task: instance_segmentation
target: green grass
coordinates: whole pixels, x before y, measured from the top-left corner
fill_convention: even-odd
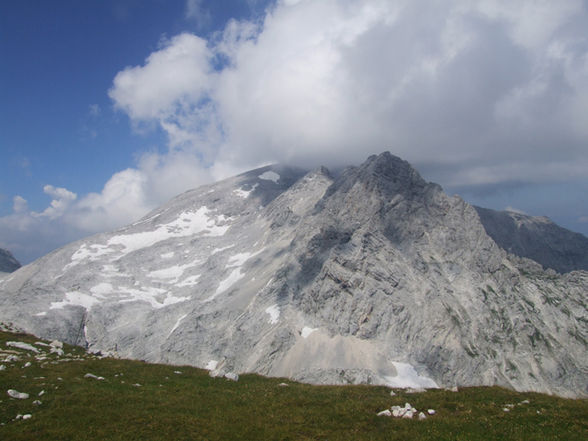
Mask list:
[[[0,332],[0,364],[7,366],[0,374],[0,425],[0,440],[343,440],[588,440],[588,401],[563,399],[535,393],[519,393],[495,387],[464,388],[457,392],[433,390],[418,394],[408,394],[398,389],[392,398],[389,388],[369,386],[313,386],[254,375],[242,375],[238,382],[210,377],[207,372],[196,368],[149,364],[133,361],[90,356],[81,349],[67,346],[64,358],[53,354],[43,362],[36,361],[30,352],[7,347],[6,341],[37,342],[36,338],[28,335]],[[403,405],[408,401],[419,410],[434,409],[438,412],[424,421],[375,416],[377,412],[393,405]],[[31,394],[28,400],[15,400],[5,394],[8,388]],[[3,362],[7,350],[19,351],[21,360],[11,363]],[[86,372],[105,377],[104,382],[83,377]],[[16,414],[33,414],[29,420],[15,420]],[[514,404],[509,413],[502,410],[507,404]],[[42,405],[32,405],[34,399],[42,400]],[[36,397],[41,390],[47,391],[42,397]],[[29,367],[22,367],[28,360],[33,364]],[[288,387],[278,386],[283,382],[289,383]],[[516,404],[529,399],[529,404]]]

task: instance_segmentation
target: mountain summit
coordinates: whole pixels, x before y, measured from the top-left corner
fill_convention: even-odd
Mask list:
[[[482,222],[478,211],[458,197],[448,197],[438,185],[426,182],[408,163],[386,152],[333,176],[324,168],[307,171],[280,166],[269,166],[184,193],[130,226],[71,244],[44,257],[0,281],[0,318],[41,337],[56,339],[129,358],[199,366],[220,374],[232,371],[281,376],[314,383],[368,383],[404,387],[438,387],[460,385],[494,385],[574,396],[588,396],[587,305],[588,273],[582,270],[559,274],[527,258],[508,253],[501,242],[487,233],[489,221]]]
[[[14,271],[21,267],[21,265],[14,257],[9,251],[0,248],[0,273],[3,272],[9,273]]]

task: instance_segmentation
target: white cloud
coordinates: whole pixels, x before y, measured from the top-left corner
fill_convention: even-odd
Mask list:
[[[533,1],[428,2],[426,9],[419,0],[281,1],[268,11],[262,22],[229,22],[224,31],[207,41],[186,33],[169,40],[141,66],[130,67],[118,74],[110,93],[117,106],[126,111],[134,122],[156,122],[167,132],[171,146],[205,156],[205,164],[225,168],[235,164],[250,166],[269,161],[338,164],[362,161],[367,154],[388,149],[417,164],[435,164],[440,177],[452,175],[450,185],[489,184],[509,180],[534,181],[576,175],[588,166],[584,149],[588,134],[585,110],[588,99],[588,40],[584,32],[588,19],[582,2],[573,0],[561,2]],[[221,55],[225,63],[220,69],[215,64]],[[556,168],[550,165],[554,156],[559,158]],[[172,82],[171,73],[180,79]]]
[[[225,28],[206,39],[186,32],[163,41],[142,65],[126,67],[115,76],[109,94],[116,107],[128,115],[134,127],[160,127],[168,137],[168,152],[143,154],[134,167],[114,174],[100,192],[72,199],[73,193],[51,187],[52,204],[37,216],[81,232],[96,232],[131,222],[170,197],[196,185],[268,162],[282,161],[300,165],[341,165],[361,162],[370,154],[388,150],[412,162],[430,178],[446,186],[487,186],[513,182],[528,183],[551,182],[582,178],[588,168],[588,114],[588,15],[585,1],[522,0],[515,2],[499,0],[425,2],[410,0],[279,0],[259,20],[229,21]],[[32,229],[35,221],[24,200],[14,200],[15,213],[0,219],[2,225],[13,224],[17,218]],[[186,15],[194,17],[205,11],[200,0],[187,0]]]
[[[43,189],[45,193],[53,198],[49,206],[43,212],[39,213],[32,212],[32,215],[36,217],[47,217],[51,219],[55,219],[60,217],[64,214],[71,204],[77,198],[76,194],[64,188],[55,187],[51,185],[45,185]]]
[[[186,0],[186,11],[185,13],[187,18],[193,19],[198,27],[202,28],[209,24],[212,18],[210,13],[207,9],[203,7],[203,0]]]
[[[524,211],[511,206],[508,206],[503,210],[519,214],[526,215],[528,214]]]
[[[26,200],[22,197],[18,195],[13,198],[13,211],[16,213],[22,213],[27,211],[28,209],[28,204]]]
[[[194,35],[185,33],[175,36],[171,40],[162,42],[163,48],[153,53],[147,59],[144,67],[127,67],[115,76],[113,88],[108,93],[119,108],[123,110],[135,121],[164,120],[176,114],[182,114],[206,97],[211,81],[214,76],[210,64],[211,54],[204,40]]]

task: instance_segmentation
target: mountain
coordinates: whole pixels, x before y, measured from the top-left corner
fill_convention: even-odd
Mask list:
[[[479,207],[475,207],[485,228],[487,233],[502,248],[515,255],[532,259],[546,267],[564,273],[576,270],[583,270],[588,271],[588,238],[582,235],[558,226],[546,217],[535,217],[512,211],[496,211]]]
[[[577,397],[588,396],[587,306],[588,273],[582,270],[559,274],[534,261],[507,252],[489,236],[477,210],[457,196],[448,197],[438,185],[426,182],[408,163],[386,152],[333,176],[324,168],[307,171],[279,166],[269,166],[184,193],[135,223],[112,233],[101,234],[71,244],[44,257],[0,281],[0,319],[46,339],[56,339],[129,358],[205,367],[215,375],[234,371],[286,377],[313,383],[368,383],[407,387],[442,387],[458,385],[497,385]]]
[[[20,263],[19,263],[9,251],[0,248],[0,273],[4,272],[5,273],[9,273],[14,271],[21,267]]]

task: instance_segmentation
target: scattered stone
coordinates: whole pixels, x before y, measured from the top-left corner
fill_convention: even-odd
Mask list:
[[[34,400],[33,403],[33,405],[37,405],[38,406],[42,404],[43,403],[39,400]]]
[[[63,356],[64,354],[63,348],[63,344],[62,342],[57,340],[53,340],[50,344],[51,349],[50,350],[51,353],[55,353],[59,356]]]
[[[29,394],[27,393],[22,393],[12,389],[8,389],[10,390],[7,390],[7,394],[12,398],[19,399],[27,399],[29,398]]]
[[[390,396],[396,396],[396,394],[392,389],[390,392]]]
[[[174,371],[174,374],[178,374],[178,375],[183,373],[180,371]]]
[[[23,416],[22,414],[22,419],[25,420],[27,420],[31,418],[33,416],[30,414],[24,414]]]
[[[96,376],[96,375],[90,373],[86,373],[84,376],[84,378],[89,378],[97,380],[104,380],[105,378],[100,376]]]
[[[427,416],[422,412],[421,411],[418,415],[418,419],[421,420],[423,420],[427,418]]]
[[[31,362],[27,362],[23,367],[23,368],[27,368],[31,366],[32,364]]]
[[[52,347],[59,348],[63,348],[63,342],[57,340],[53,340],[49,345]]]
[[[233,372],[229,372],[225,374],[224,377],[232,381],[238,381],[239,377],[239,375]]]
[[[522,401],[518,404],[521,405],[526,404],[530,404],[530,401],[527,399]]]
[[[39,350],[35,347],[29,344],[23,342],[19,342],[9,341],[10,342],[6,342],[6,346],[13,347],[20,349],[31,351],[35,353],[39,353]]]
[[[386,410],[381,411],[377,413],[377,416],[385,416],[389,417],[392,416],[392,412],[391,414],[390,410],[386,409]]]
[[[428,409],[427,412],[429,415],[435,415],[436,413],[437,412],[433,409]]]
[[[286,387],[290,386],[286,383],[281,383],[277,385],[280,387]]]
[[[510,412],[510,409],[506,407],[502,409],[504,412]]]
[[[40,397],[44,395],[45,394],[45,390],[43,390],[39,392],[38,396]]]
[[[142,385],[138,383],[136,383],[131,386],[138,387],[142,387]]]
[[[414,388],[410,387],[405,389],[405,393],[411,394],[418,393],[423,393],[427,390],[421,387],[416,387]]]
[[[459,387],[455,386],[450,388],[445,388],[446,391],[454,392],[458,392],[458,388]]]
[[[0,371],[2,371],[6,370],[6,366],[4,365],[0,365]]]

